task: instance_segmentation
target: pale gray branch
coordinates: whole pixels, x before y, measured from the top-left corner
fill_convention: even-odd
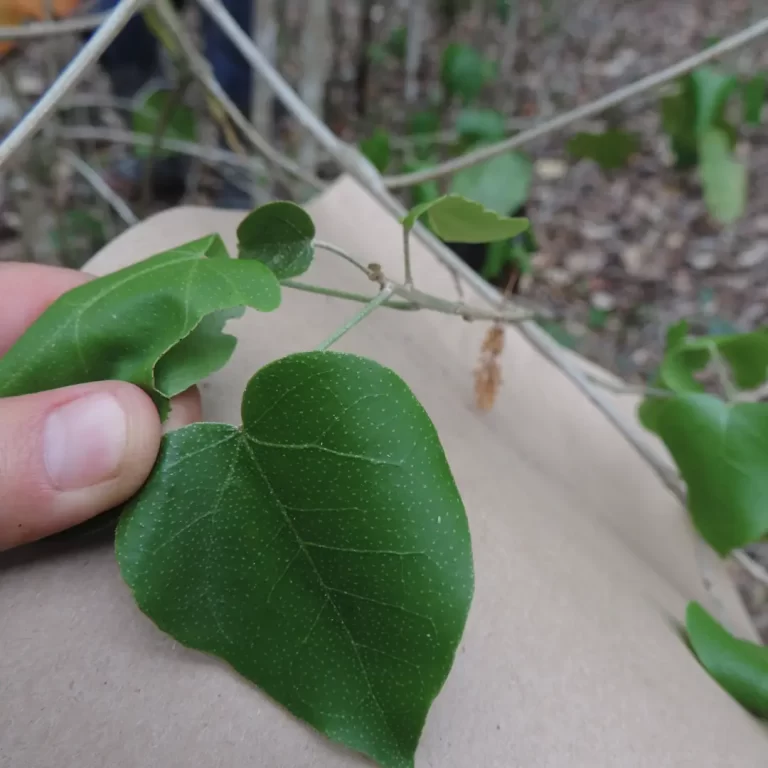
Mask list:
[[[442,177],[491,159],[503,153],[517,148],[538,138],[566,127],[575,122],[594,116],[631,98],[669,82],[707,62],[745,45],[768,33],[768,17],[729,37],[715,45],[659,72],[650,75],[587,104],[564,113],[500,142],[465,154],[459,157],[423,171],[387,177],[383,180],[388,189],[404,188]]]
[[[108,17],[109,13],[99,13],[85,16],[80,16],[54,21],[33,22],[15,26],[0,26],[0,41],[15,41],[79,33],[93,29],[102,24]]]
[[[232,121],[242,132],[259,152],[272,164],[309,185],[316,190],[322,190],[326,185],[312,174],[308,173],[292,160],[271,146],[240,111],[215,77],[209,63],[196,48],[194,43],[184,28],[176,12],[167,0],[156,0],[156,8],[159,16],[177,40],[191,73],[199,80],[205,89],[221,106]]]
[[[185,141],[167,138],[163,138],[160,143],[160,148],[200,159],[214,166],[221,164],[243,169],[260,176],[265,173],[264,163],[254,158],[242,156],[230,151],[216,147],[208,147]],[[149,134],[138,134],[123,130],[86,126],[61,126],[56,128],[55,133],[65,139],[83,141],[99,141],[151,148],[153,140]]]
[[[142,8],[147,0],[121,0],[103,23],[61,74],[56,81],[0,144],[0,169],[31,138],[39,131],[47,118],[57,105],[80,80],[88,70],[98,59],[135,13]]]
[[[127,204],[92,167],[73,152],[64,148],[60,153],[61,157],[77,172],[90,183],[93,188],[115,211],[127,225],[132,226],[140,221]]]

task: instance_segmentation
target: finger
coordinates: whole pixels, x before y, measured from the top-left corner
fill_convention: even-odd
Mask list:
[[[50,266],[18,263],[0,264],[0,355],[4,354],[27,329],[43,312],[46,308],[64,293],[92,278],[91,276],[74,270]]]
[[[19,397],[0,399],[0,550],[48,536],[110,509],[130,498],[146,480],[156,459],[162,431],[158,413],[151,399],[139,388],[123,382],[111,381],[81,385]]]

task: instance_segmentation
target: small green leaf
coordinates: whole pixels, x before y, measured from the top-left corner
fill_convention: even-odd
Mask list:
[[[414,207],[402,221],[405,230],[411,230],[421,215],[428,214],[431,229],[439,237],[448,242],[463,243],[487,243],[514,237],[525,231],[529,225],[528,220],[523,218],[511,218],[499,215],[477,203],[457,195],[448,195]]]
[[[197,138],[197,124],[194,110],[183,104],[171,104],[176,97],[174,91],[163,89],[159,89],[150,93],[132,116],[133,128],[134,133],[147,135],[154,137],[156,133],[161,127],[161,121],[165,120],[165,126],[162,132],[162,138],[191,142],[195,142]],[[151,152],[151,147],[137,145],[135,149],[136,154],[141,157],[147,157]],[[158,150],[158,156],[168,156],[168,152],[164,150]]]
[[[723,557],[732,550],[756,541],[768,531],[768,405],[760,403],[744,403],[728,404],[708,394],[683,394],[661,401],[655,416],[654,431],[661,437],[675,461],[688,488],[688,507],[695,525],[707,542]]]
[[[610,316],[610,311],[599,309],[595,307],[590,307],[588,315],[588,319],[587,323],[589,327],[595,330],[600,330],[604,328],[608,319]]]
[[[456,129],[461,137],[472,142],[481,141],[493,142],[502,139],[506,134],[506,125],[504,116],[495,110],[490,109],[466,108],[459,113],[456,122]]]
[[[712,216],[722,224],[732,223],[742,216],[746,207],[747,185],[747,171],[744,165],[733,158],[728,137],[725,132],[719,129],[711,129],[704,134],[699,142],[700,162],[700,174],[707,206]]]
[[[464,508],[433,424],[406,384],[391,371],[362,357],[332,352],[288,355],[258,371],[246,387],[242,407],[243,429],[221,424],[196,424],[167,434],[151,478],[122,514],[115,541],[120,570],[142,611],[182,644],[220,657],[290,711],[333,739],[369,756],[386,768],[413,768],[415,753],[428,711],[451,669],[470,607],[474,582],[470,535]]]
[[[743,706],[759,718],[768,718],[768,647],[761,646],[733,636],[724,628],[698,603],[690,602],[686,611],[686,630],[693,650],[702,665],[718,684]]]
[[[439,113],[433,110],[423,110],[412,115],[409,120],[409,133],[413,135],[422,134],[433,134],[439,131],[440,125],[440,117]]]
[[[743,84],[742,89],[742,93],[744,116],[745,122],[755,125],[760,125],[763,108],[765,102],[767,81],[766,76],[762,74],[758,74]]]
[[[630,157],[638,151],[639,143],[637,135],[619,130],[610,130],[602,133],[577,133],[568,143],[567,148],[571,155],[579,159],[589,159],[595,162],[604,170],[611,170],[626,167]]]
[[[406,27],[401,25],[393,29],[388,38],[385,44],[385,50],[392,57],[401,61],[405,59],[407,46],[407,37],[408,33]]]
[[[280,286],[272,273],[261,264],[220,257],[225,248],[218,235],[212,235],[157,255],[129,267],[86,283],[62,295],[44,312],[0,360],[0,397],[28,394],[86,382],[115,379],[135,383],[151,395],[164,417],[170,398],[217,370],[226,362],[234,345],[220,332],[225,318],[221,315],[200,328],[202,321],[211,314],[246,305],[265,312],[275,310],[280,302]],[[213,348],[201,341],[214,340]],[[183,355],[174,347],[183,344]]]
[[[389,133],[379,127],[372,136],[360,142],[359,146],[362,153],[374,166],[380,173],[384,173],[387,169],[389,165],[391,156],[390,137]]]
[[[689,168],[695,166],[698,161],[698,148],[696,128],[696,97],[693,83],[690,77],[685,77],[676,83],[677,92],[663,97],[661,101],[662,128],[670,136],[672,148],[676,159],[677,168]]]
[[[444,51],[441,63],[441,81],[447,93],[451,96],[459,96],[466,105],[476,98],[482,90],[495,76],[495,67],[494,63],[485,58],[475,49],[469,45],[457,43],[451,43]]]
[[[526,156],[515,152],[509,152],[483,163],[469,167],[455,174],[451,183],[450,192],[474,201],[504,217],[515,212],[528,200],[533,173],[532,163]]]
[[[704,65],[691,72],[689,76],[693,85],[696,102],[696,133],[701,136],[714,127],[720,127],[725,115],[726,106],[729,98],[738,87],[738,81],[736,77],[724,73],[713,67]]]
[[[311,217],[299,206],[290,202],[278,201],[263,205],[244,218],[237,230],[239,255],[241,259],[253,259],[261,262],[268,266],[280,280],[296,277],[307,271],[311,265],[314,254],[315,227]]]

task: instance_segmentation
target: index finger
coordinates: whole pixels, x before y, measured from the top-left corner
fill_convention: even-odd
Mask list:
[[[91,276],[74,270],[61,267],[23,263],[8,262],[0,265],[0,355],[4,354],[38,317],[44,312],[47,307],[63,294],[75,287],[89,280]]]

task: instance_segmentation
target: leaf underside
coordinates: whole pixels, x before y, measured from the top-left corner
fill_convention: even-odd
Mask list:
[[[220,656],[289,710],[331,738],[373,758],[386,768],[411,768],[427,712],[449,673],[466,620],[474,586],[469,530],[463,506],[432,423],[403,381],[377,363],[347,354],[322,352],[291,355],[262,368],[249,382],[242,404],[243,429],[219,424],[195,424],[167,435],[153,475],[122,516],[116,539],[118,564],[141,609],[161,628],[189,647]]]
[[[212,235],[168,251],[111,274],[93,280],[71,290],[52,303],[0,360],[0,396],[21,395],[93,381],[120,379],[140,386],[152,396],[163,417],[168,413],[168,400],[225,365],[234,348],[234,339],[222,333],[224,321],[239,314],[236,308],[247,306],[263,311],[272,311],[280,304],[280,287],[274,275],[262,264],[229,258],[219,235]]]

